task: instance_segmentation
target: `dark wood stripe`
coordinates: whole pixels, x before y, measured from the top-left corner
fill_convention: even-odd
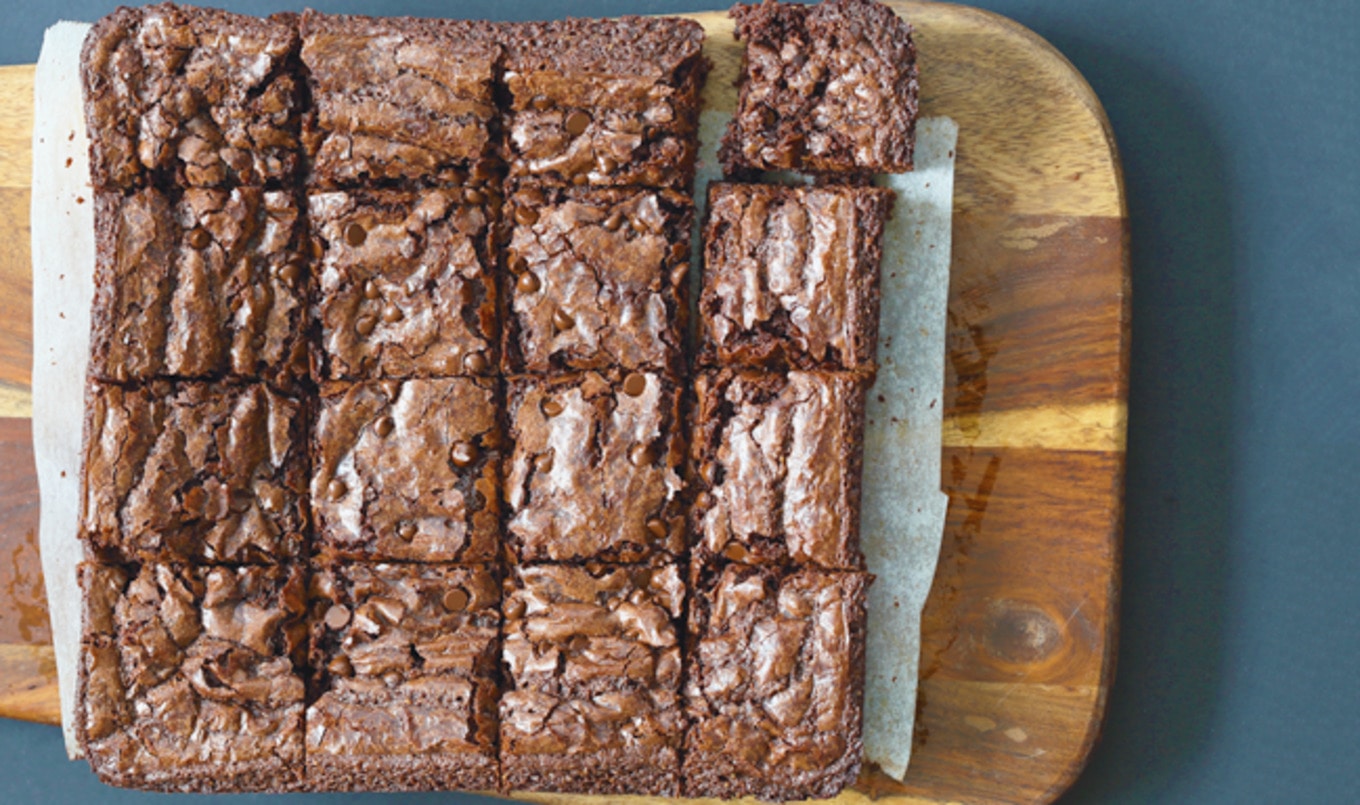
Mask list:
[[[0,600],[6,603],[0,609],[0,644],[47,644],[51,639],[38,543],[39,500],[31,437],[31,419],[0,418]]]

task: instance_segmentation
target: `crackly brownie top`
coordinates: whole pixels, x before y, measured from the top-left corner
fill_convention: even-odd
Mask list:
[[[890,190],[868,187],[818,187],[717,183],[710,185],[702,295],[700,300],[701,360],[706,364],[861,370],[874,369],[879,309],[879,278],[884,224],[895,198]]]
[[[435,380],[379,381],[349,385],[333,384],[324,388],[313,444],[312,504],[317,522],[317,544],[322,555],[355,559],[381,560],[485,562],[495,559],[499,505],[498,467],[502,437],[497,415],[495,382],[465,377]]]
[[[590,372],[553,378],[515,378],[507,390],[512,454],[506,469],[506,498],[510,509],[506,537],[522,561],[597,560],[615,562],[636,562],[678,554],[684,547],[679,501],[682,485],[678,470],[683,459],[678,420],[679,395],[671,383],[651,373],[603,374]]]
[[[97,22],[86,39],[81,61],[95,187],[127,189],[154,181],[196,186],[285,182],[294,176],[298,162],[300,89],[291,69],[299,47],[295,16],[281,14],[267,19],[166,3],[138,8],[121,8]]]
[[[720,159],[729,173],[745,170],[802,170],[814,173],[900,172],[911,169],[918,94],[918,85],[911,26],[888,7],[873,0],[830,0],[811,6],[767,1],[758,5],[736,5],[732,10],[738,38],[745,43],[738,109],[723,140]]]
[[[405,193],[394,191],[359,191],[316,193],[308,198],[319,294],[316,313],[321,327],[321,374],[332,379],[472,375],[484,375],[495,371],[498,337],[495,285],[488,269],[487,244],[489,221],[486,192],[466,187]]]
[[[672,191],[609,189],[583,191],[524,190],[512,195],[507,206],[507,220],[514,223],[505,258],[512,274],[505,349],[508,372],[543,372],[616,366],[678,372],[682,364],[683,294],[689,263],[689,234],[693,211],[688,199]]]
[[[241,386],[160,381],[136,390],[95,383],[88,393],[81,535],[93,553],[123,562],[145,560],[248,563],[273,563],[301,557],[305,553],[307,465],[304,409],[298,402],[257,384]]]
[[[501,51],[492,25],[467,21],[328,15],[309,10],[301,18],[302,60],[307,67],[315,115],[308,122],[307,149],[313,161],[310,183],[330,187],[395,180],[426,182],[435,178],[458,184],[471,178],[481,183],[491,178],[483,163],[492,157],[495,114],[494,82]]]
[[[700,57],[704,36],[703,26],[692,20],[672,17],[630,16],[611,18],[576,18],[526,23],[506,26],[506,68],[509,73],[552,72],[585,76],[611,76],[640,80],[667,81]]]

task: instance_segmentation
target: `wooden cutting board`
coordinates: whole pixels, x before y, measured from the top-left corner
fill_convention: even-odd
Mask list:
[[[1128,367],[1129,307],[1128,227],[1121,172],[1108,120],[1088,85],[1060,53],[1023,27],[987,12],[946,4],[895,2],[898,11],[917,26],[925,115],[947,115],[959,123],[945,405],[944,487],[951,499],[939,568],[925,611],[916,743],[907,780],[901,784],[871,769],[839,801],[1038,803],[1052,801],[1074,781],[1098,735],[1113,674],[1117,627]],[[28,230],[33,67],[0,67],[0,716],[55,724],[59,720],[56,683],[37,547],[38,498],[30,435],[31,277]],[[714,59],[732,65],[741,56],[724,14],[694,14],[708,29]],[[733,89],[727,81],[709,81],[709,107],[732,108]],[[535,796],[536,801],[581,802],[586,798]]]

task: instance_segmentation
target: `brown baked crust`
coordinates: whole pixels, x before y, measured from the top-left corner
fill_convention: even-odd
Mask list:
[[[324,560],[349,560],[479,563],[494,561],[498,553],[501,448],[503,435],[499,419],[499,382],[478,377],[376,381],[357,384],[329,384],[323,388],[313,440],[312,508],[316,526],[316,553]]]
[[[736,37],[745,43],[739,86],[738,109],[722,141],[718,157],[729,175],[768,170],[796,170],[826,176],[911,171],[919,90],[912,27],[886,6],[874,0],[829,0],[810,6],[767,0],[759,5],[735,5],[730,12],[736,23]]]
[[[275,185],[293,180],[299,164],[299,112],[302,102],[301,83],[295,74],[299,42],[296,15],[282,14],[264,19],[217,10],[165,3],[138,8],[122,7],[97,22],[86,37],[81,58],[87,126],[90,133],[92,178],[96,189],[127,189],[155,184],[185,186]]]
[[[508,269],[503,353],[505,374],[544,374],[615,367],[661,371],[677,377],[683,370],[687,285],[693,206],[687,197],[675,191],[610,188],[576,190],[523,189],[509,197],[505,217],[510,233],[504,256]]]
[[[884,225],[895,201],[893,191],[874,187],[824,186],[820,187],[725,183],[712,183],[709,190],[704,236],[705,255],[699,311],[700,361],[705,366],[739,365],[777,369],[848,370],[872,374],[875,368],[880,300],[880,277]]]
[[[687,734],[682,771],[683,796],[733,798],[749,795],[776,802],[833,797],[856,779],[861,765],[865,611],[869,574],[729,565],[716,574],[696,573],[689,623],[689,670],[686,687],[687,713],[693,725]]]
[[[309,186],[327,188],[382,185],[388,183],[452,186],[467,184],[482,185],[500,178],[495,165],[499,121],[494,93],[502,56],[495,25],[468,21],[322,14],[308,9],[301,17],[301,59],[306,68],[313,107],[305,122],[304,140],[310,163]]]

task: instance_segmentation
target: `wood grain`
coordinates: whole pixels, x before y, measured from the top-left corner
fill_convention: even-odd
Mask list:
[[[837,803],[1027,803],[1052,801],[1076,778],[1097,736],[1112,675],[1116,639],[1128,366],[1128,233],[1122,178],[1108,122],[1091,90],[1065,59],[1034,34],[991,13],[947,4],[897,2],[892,4],[917,26],[923,84],[922,113],[952,117],[959,123],[945,408],[945,489],[952,497],[939,570],[925,609],[918,726],[911,769],[902,784],[869,769]],[[41,606],[4,586],[8,577],[30,592],[34,581],[31,545],[36,492],[25,420],[0,420],[0,561],[14,567],[0,584],[0,715],[55,723],[58,717],[54,671],[43,618],[14,605]],[[28,416],[31,347],[28,199],[32,67],[0,68],[0,416]],[[709,30],[709,51],[716,65],[704,94],[710,108],[732,108],[739,51],[723,13],[693,14]],[[576,805],[591,798],[533,795],[523,799]]]

